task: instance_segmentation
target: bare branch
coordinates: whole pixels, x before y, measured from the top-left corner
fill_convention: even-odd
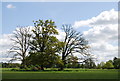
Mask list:
[[[16,29],[14,33],[12,34],[14,34],[14,38],[10,39],[16,44],[14,45],[13,45],[9,52],[9,53],[13,53],[12,52],[16,54],[14,55],[13,56],[13,60],[21,59],[22,63],[25,65],[25,63],[22,62],[26,62],[25,61],[25,57],[26,59],[27,54],[26,54],[29,49],[31,36],[30,33],[30,28],[26,27],[21,27],[17,29]],[[18,57],[19,55],[20,57],[21,58]]]
[[[63,51],[62,49],[62,60],[65,60],[66,57],[71,54],[72,56],[73,54],[74,53],[79,53],[83,55],[89,55],[87,54],[88,44],[87,46],[88,42],[81,36],[83,35],[73,29],[71,26],[72,25],[63,25],[63,29],[66,35],[65,36],[63,49],[62,47]]]

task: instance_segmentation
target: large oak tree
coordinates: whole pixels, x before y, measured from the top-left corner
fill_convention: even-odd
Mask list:
[[[54,36],[52,35],[57,35],[58,33],[56,29],[55,22],[51,20],[44,20],[46,21],[42,20],[37,20],[39,21],[34,21],[33,38],[32,36],[33,40],[31,42],[31,49],[29,59],[30,57],[31,62],[34,66],[34,64],[39,64],[41,66],[41,70],[44,70],[44,67],[47,65],[52,64],[59,58],[57,53],[59,50],[59,40]]]

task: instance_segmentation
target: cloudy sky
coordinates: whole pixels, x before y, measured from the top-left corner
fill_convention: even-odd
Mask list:
[[[61,30],[62,23],[63,24],[72,24],[73,28],[82,33],[83,33],[84,37],[88,40],[91,47],[91,51],[94,56],[97,57],[98,62],[105,61],[112,59],[115,57],[118,57],[118,33],[118,22],[117,24],[118,16],[118,9],[117,2],[13,2],[3,2],[2,5],[2,36],[0,36],[0,56],[2,56],[0,61],[5,61],[10,59],[10,57],[7,57],[7,52],[12,44],[12,42],[10,39],[14,30],[15,30],[17,26],[33,26],[33,20],[44,19],[51,19],[55,21],[58,28],[57,28],[60,34],[61,35],[57,36],[60,40],[63,38],[64,34]]]

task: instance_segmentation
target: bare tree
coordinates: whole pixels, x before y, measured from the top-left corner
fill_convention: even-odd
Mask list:
[[[14,37],[10,39],[14,42],[14,44],[10,50],[9,52],[11,53],[9,54],[14,53],[13,57],[14,58],[9,61],[11,61],[18,60],[22,62],[21,64],[23,67],[24,68],[26,64],[26,57],[29,55],[27,53],[30,45],[30,41],[31,37],[30,32],[30,28],[28,27],[19,27],[21,28],[17,28],[14,33],[13,32]]]
[[[75,53],[79,53],[83,55],[87,55],[88,54],[87,51],[88,47],[89,49],[88,43],[89,42],[85,40],[81,33],[78,32],[73,29],[71,25],[63,25],[63,30],[65,33],[65,37],[63,42],[62,53],[62,60],[64,65],[65,65],[66,61],[66,57],[71,54],[72,55]],[[63,68],[64,66],[63,66],[59,69],[63,70]]]

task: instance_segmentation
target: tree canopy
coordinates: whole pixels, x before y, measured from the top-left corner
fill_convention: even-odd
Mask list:
[[[33,37],[32,35],[33,40],[31,41],[31,45],[30,49],[31,49],[29,58],[31,59],[31,63],[33,64],[37,64],[41,65],[41,69],[44,70],[43,67],[46,65],[52,64],[51,65],[55,62],[57,61],[55,60],[59,58],[57,53],[59,50],[59,40],[54,36],[52,35],[57,35],[58,33],[56,29],[55,22],[51,20],[47,20],[43,21],[44,20],[37,20],[39,21],[35,21],[34,24],[34,29],[32,30],[33,32]]]

